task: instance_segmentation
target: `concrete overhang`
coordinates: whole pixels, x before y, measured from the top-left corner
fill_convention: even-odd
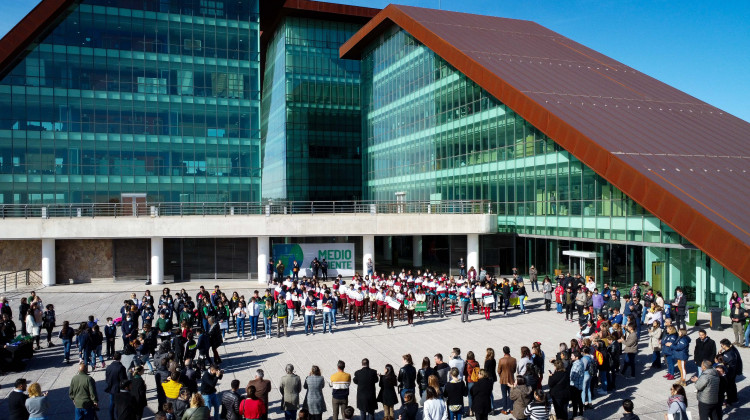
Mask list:
[[[173,238],[228,237],[258,237],[262,236],[279,237],[387,235],[446,235],[491,234],[497,232],[497,216],[492,214],[365,214],[276,215],[194,216],[63,218],[33,218],[25,219],[9,218],[0,220],[0,239],[11,240],[65,239],[117,239],[158,237]]]

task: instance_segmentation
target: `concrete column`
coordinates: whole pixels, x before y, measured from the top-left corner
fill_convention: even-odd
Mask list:
[[[467,234],[467,257],[466,261],[467,265],[467,271],[473,266],[478,273],[479,269],[479,234]]]
[[[393,237],[391,236],[384,236],[383,239],[383,247],[384,261],[388,263],[392,263],[393,247]]]
[[[413,250],[413,267],[422,267],[423,263],[423,240],[421,235],[414,235],[413,238],[413,242],[412,246]]]
[[[56,273],[55,250],[55,239],[42,239],[42,282],[44,286],[53,286],[56,282]]]
[[[366,276],[367,272],[367,263],[369,259],[373,259],[373,266],[376,271],[378,270],[374,265],[375,260],[374,258],[375,252],[374,235],[363,235],[363,253],[362,268],[361,273]]]
[[[155,285],[160,285],[164,283],[164,260],[163,237],[151,237],[151,283]]]
[[[268,283],[266,270],[270,255],[270,238],[266,236],[262,237],[258,237],[258,254],[257,259],[258,281],[263,284]]]

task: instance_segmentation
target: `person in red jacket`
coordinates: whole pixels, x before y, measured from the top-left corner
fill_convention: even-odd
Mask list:
[[[239,413],[245,419],[259,420],[264,418],[267,413],[265,403],[256,396],[256,389],[254,386],[250,386],[246,389],[247,397],[240,403]]]

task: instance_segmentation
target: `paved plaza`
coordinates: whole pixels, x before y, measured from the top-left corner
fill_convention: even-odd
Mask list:
[[[497,355],[502,355],[502,346],[510,346],[513,357],[519,357],[520,347],[540,341],[548,359],[555,356],[559,342],[568,342],[577,333],[577,324],[564,322],[564,316],[544,311],[541,294],[533,292],[531,298],[530,313],[521,316],[516,309],[506,318],[495,314],[489,323],[480,314],[472,315],[470,324],[461,324],[459,314],[443,319],[429,317],[424,321],[416,321],[413,328],[397,321],[395,330],[370,321],[359,327],[339,319],[333,335],[319,333],[322,325],[318,316],[315,335],[305,337],[302,319],[297,319],[289,337],[240,341],[228,333],[226,343],[220,351],[226,376],[220,382],[220,391],[227,390],[232,379],[239,379],[242,387],[253,378],[255,369],[262,368],[274,387],[269,400],[269,419],[284,419],[279,407],[278,384],[287,363],[294,364],[296,372],[304,380],[312,365],[319,365],[325,378],[334,373],[337,360],[345,360],[349,374],[359,370],[362,357],[370,358],[370,367],[381,371],[388,362],[398,369],[403,354],[411,353],[418,369],[423,358],[441,352],[447,359],[452,347],[460,347],[463,357],[471,349],[481,361],[487,347],[493,347]],[[94,314],[102,325],[107,316],[117,317],[123,301],[134,291],[140,297],[148,287],[156,297],[161,293],[162,286],[148,286],[133,282],[94,283],[50,287],[36,290],[45,304],[52,303],[56,306],[58,328],[67,319],[73,326]],[[646,348],[647,334],[642,334],[636,365],[638,369],[636,379],[618,378],[618,392],[594,400],[594,409],[586,412],[587,419],[620,419],[622,398],[631,398],[641,419],[663,420],[671,382],[662,378],[664,370],[653,371],[643,368],[651,354]],[[43,331],[42,348],[28,364],[25,372],[10,373],[0,377],[1,414],[7,409],[5,399],[17,378],[24,377],[30,382],[39,382],[44,390],[48,390],[51,408],[49,420],[73,418],[74,408],[68,397],[68,385],[77,368],[75,363],[64,365],[60,340],[55,339],[55,348],[45,348]],[[724,418],[737,419],[750,419],[750,392],[745,388],[749,381],[744,376],[738,384],[741,406],[735,408]],[[223,291],[229,295],[236,290],[247,297],[256,289],[262,291],[265,287],[255,282],[220,282]],[[98,387],[102,420],[107,419],[108,395],[104,393],[104,369],[98,369],[92,373]],[[156,405],[153,376],[146,375],[149,403],[143,419],[152,418]],[[215,281],[169,284],[172,289],[185,288],[193,297],[201,284],[212,290]],[[697,420],[697,403],[693,386],[688,384],[687,391],[690,411]],[[709,335],[717,342],[722,338],[732,338],[730,327],[722,331],[709,331]],[[28,293],[5,293],[10,300],[15,314],[21,297]],[[325,392],[328,409],[323,419],[331,417],[330,389],[327,385]],[[354,407],[356,400],[356,386],[352,385],[349,401]],[[705,314],[701,314],[698,324],[708,328]],[[746,362],[750,359],[750,351],[739,349]],[[495,400],[500,396],[499,385],[495,385]],[[512,417],[499,415],[490,417],[503,420]],[[691,361],[687,371],[694,372],[695,368]],[[698,334],[692,331],[693,344]]]

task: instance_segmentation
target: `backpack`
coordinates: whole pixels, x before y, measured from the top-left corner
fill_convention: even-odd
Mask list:
[[[470,382],[477,382],[479,379],[479,373],[480,369],[478,363],[474,362],[477,364],[472,367],[471,367],[469,372]]]
[[[526,370],[527,374],[531,373],[537,378],[540,376],[539,367],[532,362],[528,362],[526,365]]]
[[[590,358],[590,360],[587,366],[587,371],[590,375],[593,378],[597,376],[598,366],[598,361],[596,361],[592,358]]]

